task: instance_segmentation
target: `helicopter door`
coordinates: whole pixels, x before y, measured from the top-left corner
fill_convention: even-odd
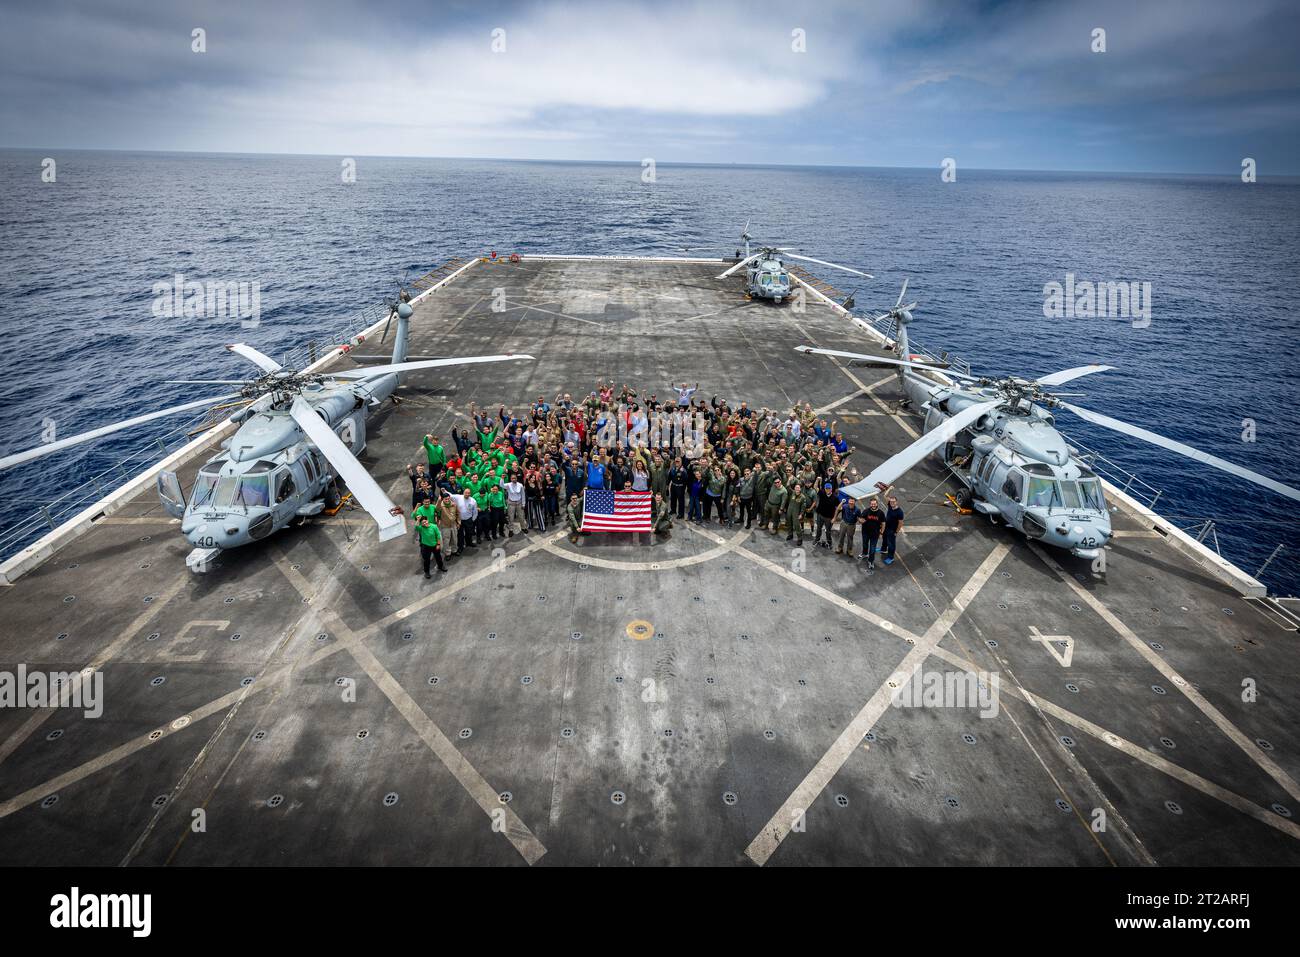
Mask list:
[[[175,518],[183,517],[185,510],[185,499],[179,481],[175,472],[167,471],[161,471],[157,478],[157,487],[161,503],[168,515]]]
[[[1018,526],[1022,521],[1025,510],[1022,502],[1024,490],[1024,476],[1019,469],[1013,468],[1007,472],[1001,487],[1001,492],[1004,498],[1008,500],[1010,510],[1014,514]]]
[[[277,523],[285,522],[297,509],[297,496],[298,491],[292,471],[286,467],[280,471],[275,479],[274,515]]]

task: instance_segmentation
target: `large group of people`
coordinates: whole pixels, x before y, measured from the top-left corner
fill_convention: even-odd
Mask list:
[[[696,397],[699,384],[674,386],[667,400],[602,380],[582,399],[563,392],[549,402],[541,395],[521,414],[502,405],[495,412],[469,405],[472,428],[453,428],[448,439],[431,433],[424,436],[424,461],[409,466],[413,514],[425,578],[446,570],[446,561],[484,543],[544,531],[564,522],[574,543],[582,533],[583,492],[589,488],[652,493],[652,528],[657,536],[669,537],[675,521],[759,529],[803,547],[805,534],[811,533],[813,545],[854,557],[856,536],[861,535],[856,557],[874,569],[877,556],[892,565],[904,517],[896,496],[857,498],[843,491],[860,477],[850,460],[853,452],[836,422],[817,415],[806,401],[785,413]]]

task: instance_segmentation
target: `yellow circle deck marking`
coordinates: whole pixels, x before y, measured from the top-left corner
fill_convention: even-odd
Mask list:
[[[629,623],[626,627],[626,632],[629,637],[635,640],[642,641],[651,637],[653,633],[653,626],[650,622],[642,620],[636,620]]]

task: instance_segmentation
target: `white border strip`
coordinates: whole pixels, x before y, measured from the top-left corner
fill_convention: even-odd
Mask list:
[[[1124,506],[1137,519],[1150,529],[1158,533],[1173,546],[1186,554],[1245,597],[1260,598],[1267,596],[1267,586],[1163,518],[1157,513],[1099,475],[1110,498]],[[885,336],[868,323],[852,315],[838,303],[821,293],[799,277],[791,273],[792,278],[836,312],[848,318],[883,346],[887,341]],[[959,385],[940,371],[935,369],[935,375],[941,376],[954,386]]]
[[[0,585],[9,585],[28,572],[37,567],[102,520],[120,509],[156,479],[161,470],[174,470],[231,430],[234,421],[228,419],[135,476],[103,498],[89,506],[7,560],[0,564]],[[412,299],[413,306],[481,261],[474,258]],[[301,371],[308,372],[315,371],[345,354],[339,346]],[[365,337],[380,327],[387,319],[381,319],[357,335]]]

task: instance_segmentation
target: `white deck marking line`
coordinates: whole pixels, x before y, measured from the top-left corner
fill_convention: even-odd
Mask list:
[[[885,414],[894,419],[901,428],[914,439],[920,438],[919,434],[900,416],[890,409],[887,405],[873,390],[896,377],[891,372],[870,385],[865,384],[838,357],[830,356],[832,363],[847,377],[856,385],[861,392],[868,395],[879,407]],[[820,344],[817,339],[810,334],[795,320],[791,319],[792,323],[801,334],[809,341],[821,348]]]
[[[354,632],[334,611],[323,611],[322,618],[330,621],[339,641],[435,755],[490,818],[499,810],[504,813],[505,836],[531,866],[546,853],[546,849],[512,809],[500,801],[499,794],[457,749],[446,735],[363,643],[363,639],[383,627],[384,621],[409,619],[414,605],[407,605],[387,618]],[[544,548],[559,535],[558,531],[545,538],[539,538],[506,560],[498,561],[457,582],[457,592],[470,584],[505,568],[533,552]],[[317,592],[301,573],[293,569],[282,553],[276,560],[277,565],[303,597],[310,598]],[[416,602],[422,609],[432,603],[426,600],[454,590],[449,587]]]
[[[1257,807],[1250,802],[1166,760],[1159,758],[1074,714],[1034,696],[1034,700],[1042,710],[1079,729],[1098,736],[1107,743],[1196,788],[1274,826],[1290,832],[1292,825],[1282,826],[1280,817]],[[748,558],[860,617],[878,624],[885,621],[810,581],[792,573],[744,548],[737,548],[736,552]],[[932,654],[966,668],[966,662],[941,647],[936,647]],[[914,642],[918,638],[905,629],[884,622],[884,626],[891,628],[892,633]]]
[[[593,556],[567,549],[554,542],[548,542],[543,546],[547,552],[572,562],[615,570],[652,571],[661,571],[689,566],[706,562],[736,549],[749,533],[740,530],[729,539],[709,538],[720,543],[714,547],[699,554],[651,562],[620,561]],[[687,530],[700,534],[705,534],[700,530],[685,524]]]
[[[1089,591],[1085,589],[1052,558],[1033,542],[1028,545],[1039,558],[1059,575],[1061,579],[1155,669],[1176,687],[1231,740],[1295,800],[1300,800],[1300,787],[1279,765],[1266,755],[1185,679],[1174,670],[1169,664]]]
[[[115,639],[87,664],[81,671],[87,668],[99,670],[121,650],[144,626],[150,619],[157,615],[188,582],[190,573],[186,570],[120,632]],[[0,764],[49,719],[58,709],[41,708],[35,710],[17,731],[0,744]]]
[[[894,378],[893,376],[888,376],[870,385],[867,391],[882,413],[891,418],[910,436],[914,439],[920,438],[920,434],[906,421],[898,410],[892,409],[886,401],[876,394],[875,389]]]
[[[1207,796],[1218,800],[1296,839],[1300,839],[1300,826],[1211,781],[1137,745],[1086,719],[1034,694],[1015,682],[1011,690],[1028,703],[1062,722],[1199,791]],[[934,650],[934,655],[953,665],[966,669],[971,669],[971,662],[959,655],[941,647]]]
[[[698,319],[711,317],[719,314],[725,310],[719,309],[712,312],[686,317],[679,317],[666,320],[669,322],[684,322]]]
[[[162,732],[157,739],[151,739],[152,731],[137,737],[75,768],[0,803],[0,818],[5,817],[96,772],[112,765],[149,746],[180,732],[171,728],[171,719],[161,724],[156,730]],[[246,688],[238,689],[187,713],[191,720],[185,727],[194,727],[205,718],[230,706],[257,686],[251,685]]]
[[[815,415],[821,416],[827,412],[831,411],[852,400],[866,394],[866,389],[859,389],[829,404],[813,410]]]
[[[149,732],[77,767],[0,803],[0,819],[124,759],[157,742],[149,737]],[[313,651],[299,660],[282,664],[245,688],[236,689],[188,713],[191,721],[186,727],[194,727],[204,718],[234,704],[243,697],[275,686],[290,679],[296,671],[308,667],[345,649],[345,645],[335,642]],[[450,584],[406,607],[354,633],[358,639],[363,639],[423,608],[454,595],[463,589],[541,549],[543,544],[538,540],[520,551]],[[172,717],[156,728],[163,733],[155,740],[160,741],[179,731],[171,727]]]
[[[819,596],[840,608],[911,644],[919,642],[921,638],[902,626],[882,617],[851,600],[844,598],[833,591],[783,567],[775,562],[743,546],[736,546],[732,550],[735,554],[742,555],[759,566]],[[695,533],[723,544],[725,539],[706,529],[696,528]]]
[[[546,849],[508,804],[501,803],[499,794],[459,751],[446,735],[363,643],[335,616],[331,615],[335,620],[351,655],[401,714],[434,754],[490,819],[500,810],[505,820],[504,835],[531,866],[546,853]]]
[[[119,866],[124,867],[129,866],[133,858],[139,853],[166,811],[194,777],[208,755],[233,721],[248,696],[242,694],[227,711],[218,725],[199,750],[170,792],[168,801],[155,811],[144,829],[123,858]],[[286,630],[260,668],[255,679],[264,677],[293,635],[294,630]],[[277,563],[285,558],[283,551],[276,546],[274,550]],[[185,826],[182,833],[189,833],[189,827]],[[241,752],[246,742],[239,747]],[[179,847],[179,841],[172,853]]]
[[[1050,740],[1059,758],[1063,759],[1079,780],[1075,782],[1085,791],[1103,804],[1122,837],[1127,839],[1144,865],[1156,865],[1154,860],[1123,817],[1073,752],[1060,741],[1041,711],[1036,711],[1039,720],[1050,732]],[[1008,710],[1006,716],[1059,795],[1070,807],[1075,819],[1111,866],[1116,866],[1115,859],[1079,809],[1079,804],[1049,765],[1036,745],[1014,714]],[[1020,688],[1020,681],[993,649],[986,649],[986,653],[993,657],[1001,672]],[[934,607],[938,605],[930,597],[912,569],[904,559],[903,563],[920,596]],[[953,634],[954,641],[970,662],[974,662],[974,656],[961,638]],[[978,639],[984,635],[978,623],[971,620],[968,625]],[[973,664],[961,667],[966,671],[979,672],[978,667]],[[941,582],[935,585],[946,598],[950,597]],[[943,657],[944,650],[941,645],[934,650],[937,656]],[[922,566],[932,567],[929,561],[921,556]]]
[[[531,305],[524,305],[522,308],[542,313],[561,318],[588,324],[599,326],[604,325],[596,321],[573,316]],[[509,299],[503,301],[509,302]]]
[[[880,686],[832,745],[749,845],[745,853],[760,866],[766,863],[789,832],[798,815],[810,808],[819,795],[861,743],[864,737],[891,705],[895,688],[908,678],[929,656],[991,576],[1011,548],[1010,544],[1002,543],[995,547],[941,615],[909,651],[887,680]]]

